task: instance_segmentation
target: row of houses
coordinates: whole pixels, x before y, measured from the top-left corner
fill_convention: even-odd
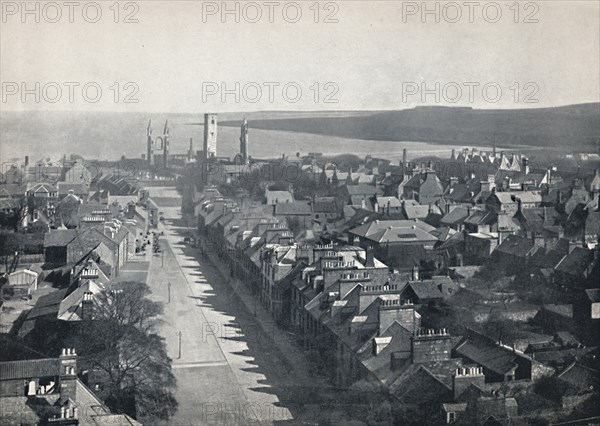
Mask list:
[[[443,232],[422,220],[379,220],[365,214],[362,225],[346,219],[346,239],[304,239],[305,232],[293,233],[286,217],[279,217],[272,205],[243,205],[222,196],[213,186],[199,195],[196,211],[202,250],[213,251],[224,261],[230,264],[232,273],[246,283],[277,323],[294,333],[305,348],[318,351],[337,386],[347,389],[358,388],[388,394],[411,420],[456,422],[460,419],[466,424],[482,423],[490,419],[506,421],[517,416],[518,404],[514,398],[500,396],[497,391],[500,386],[515,383],[527,386],[538,379],[554,375],[556,370],[524,352],[473,331],[465,336],[454,336],[446,329],[429,329],[422,322],[422,312],[439,307],[459,289],[459,284],[446,275],[421,275],[419,260],[438,249]],[[411,259],[408,268],[400,269],[385,262],[392,253]],[[280,204],[294,204],[293,198]]]

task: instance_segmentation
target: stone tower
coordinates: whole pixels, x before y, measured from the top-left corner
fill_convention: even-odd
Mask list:
[[[193,138],[190,138],[188,153],[187,157],[187,161],[190,162],[191,162],[194,157],[193,148]]]
[[[170,134],[169,136],[170,130],[168,126],[168,119],[166,119],[163,134],[160,138],[162,138],[162,149],[163,147],[162,154],[162,167],[166,169],[169,165],[169,156]]]
[[[154,156],[153,147],[153,141],[152,132],[151,121],[150,119],[148,124],[147,131],[147,158],[146,156],[149,165],[152,166],[153,164],[153,154]]]
[[[170,138],[169,134],[170,130],[168,126],[168,120],[166,120],[163,132],[163,134],[154,138],[150,119],[147,130],[147,159],[149,166],[168,168],[169,164],[169,150]]]
[[[248,124],[245,117],[241,127],[240,140],[240,154],[244,165],[248,164]]]
[[[217,114],[204,114],[204,153],[206,160],[217,156]]]

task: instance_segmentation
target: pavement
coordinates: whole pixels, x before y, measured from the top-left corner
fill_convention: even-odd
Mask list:
[[[297,402],[310,389],[316,387],[316,382],[302,374],[307,365],[301,356],[293,356],[278,342],[289,342],[289,336],[275,328],[258,303],[256,308],[240,288],[235,292],[229,282],[229,273],[220,265],[200,256],[199,251],[182,242],[187,229],[182,223],[179,209],[173,201],[178,195],[173,188],[149,188],[152,195],[159,192],[158,201],[169,200],[159,207],[167,219],[159,225],[158,232],[164,232],[159,241],[161,253],[151,256],[148,280],[153,299],[164,302],[164,314],[157,332],[165,338],[169,355],[173,360],[173,372],[177,380],[176,398],[180,407],[175,416],[162,424],[185,425],[217,424],[222,425],[274,424],[278,423],[295,424],[294,420],[303,407]]]

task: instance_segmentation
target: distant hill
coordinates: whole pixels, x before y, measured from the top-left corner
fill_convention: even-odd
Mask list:
[[[267,111],[252,115],[249,127],[257,129],[300,132],[354,139],[396,141],[418,141],[449,144],[492,146],[495,138],[497,145],[547,147],[560,150],[598,151],[600,140],[600,102],[551,108],[500,110],[480,110],[456,107],[419,107],[407,110],[370,112],[362,111],[333,113],[329,112],[289,113],[273,112],[271,116]],[[240,120],[225,121],[220,120],[219,126],[240,126]]]

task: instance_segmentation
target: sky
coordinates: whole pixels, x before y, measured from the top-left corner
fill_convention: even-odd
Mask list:
[[[532,108],[600,101],[600,1],[459,1],[455,2],[351,1],[332,2],[298,1],[218,2],[153,0],[130,2],[78,2],[72,9],[63,2],[26,2],[33,12],[24,14],[22,2],[2,1],[0,28],[0,79],[2,87],[0,110],[166,112],[189,113],[273,110],[393,110],[428,105],[465,106],[476,108]]]

